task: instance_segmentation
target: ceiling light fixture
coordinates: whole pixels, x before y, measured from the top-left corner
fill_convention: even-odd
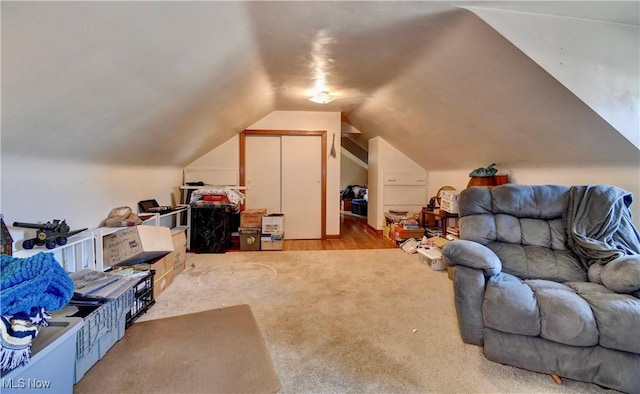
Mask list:
[[[336,96],[327,91],[322,91],[317,93],[309,99],[311,101],[315,103],[322,104],[327,104],[334,100]]]

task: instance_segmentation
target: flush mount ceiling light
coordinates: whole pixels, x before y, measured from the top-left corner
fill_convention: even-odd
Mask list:
[[[313,83],[313,88],[310,93],[310,101],[320,104],[327,104],[337,98],[336,94],[330,93],[327,80],[330,76],[334,61],[331,57],[331,47],[335,42],[328,29],[322,29],[317,31],[311,43],[310,59],[309,67],[311,72]]]
[[[336,98],[336,96],[327,91],[322,91],[317,93],[309,99],[311,101],[315,103],[322,104],[326,104],[332,101]]]

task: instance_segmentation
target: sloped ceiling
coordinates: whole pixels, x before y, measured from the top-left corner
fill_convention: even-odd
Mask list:
[[[371,137],[381,136],[428,170],[473,168],[493,162],[534,166],[594,164],[639,163],[638,149],[540,67],[472,13],[460,7],[471,2],[2,2],[2,153],[132,165],[185,166],[275,109],[341,111],[362,134],[356,138],[363,147]],[[603,18],[620,23],[638,23],[626,4],[620,7],[568,2],[545,9],[560,15]],[[311,90],[319,82],[339,96],[325,107],[308,101]],[[539,2],[472,2],[476,6],[524,7],[527,12],[542,12]]]

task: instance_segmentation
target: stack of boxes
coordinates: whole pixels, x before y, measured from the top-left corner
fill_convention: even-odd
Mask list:
[[[246,209],[240,213],[240,226],[239,230],[240,240],[240,249],[243,251],[255,251],[260,250],[260,239],[263,217],[266,215],[267,209]]]
[[[267,215],[267,209],[246,209],[240,213],[240,228],[238,232],[240,233],[240,250],[282,250],[282,244],[284,237],[284,214],[280,213],[274,213]]]
[[[240,250],[245,251],[270,250],[283,250],[284,228],[284,214],[277,213],[267,215],[267,209],[246,209],[240,213],[240,226],[239,230],[240,238]]]
[[[262,223],[261,246],[261,250],[283,250],[284,228],[284,214],[278,213],[263,216]]]
[[[458,198],[459,194],[454,191],[441,191],[441,201],[440,205],[441,205],[440,209],[452,214],[458,214],[459,211],[458,206]]]
[[[186,261],[186,235],[184,230],[180,228],[171,229],[164,227],[142,225],[127,228],[110,235],[103,237],[103,252],[105,264],[115,269],[134,268],[138,270],[155,270],[153,294],[154,299],[171,284],[176,276],[185,269]]]

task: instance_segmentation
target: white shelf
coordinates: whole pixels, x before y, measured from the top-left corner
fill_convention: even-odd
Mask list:
[[[68,272],[75,272],[85,268],[95,269],[94,235],[91,231],[87,230],[73,236],[69,237],[65,245],[60,245],[52,249],[48,249],[43,246],[36,246],[32,249],[23,249],[21,240],[15,244],[21,248],[14,251],[13,256],[21,258],[27,258],[42,252],[53,253],[56,259],[63,267]]]

